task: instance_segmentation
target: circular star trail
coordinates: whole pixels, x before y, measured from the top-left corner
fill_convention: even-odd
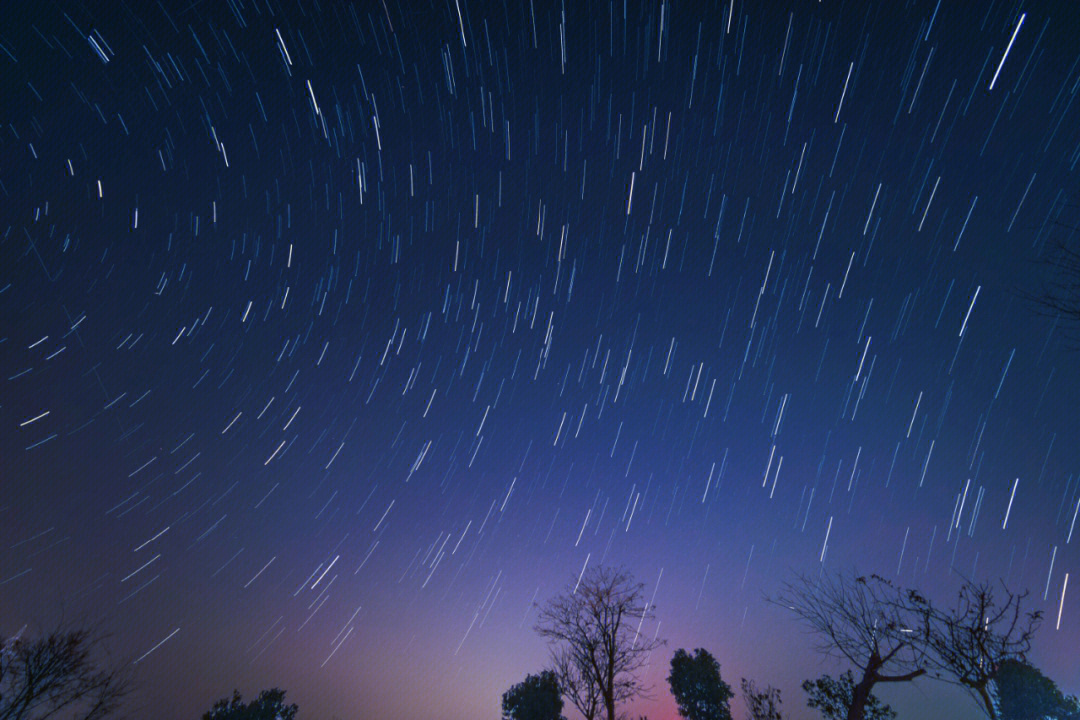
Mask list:
[[[1045,284],[1053,248],[1076,241],[1080,19],[1068,3],[854,2],[299,2],[228,0],[224,2],[48,3],[11,8],[0,34],[0,197],[0,626],[8,634],[64,617],[91,620],[110,630],[118,653],[138,659],[139,705],[158,717],[195,717],[229,691],[281,686],[309,717],[497,717],[500,693],[548,660],[533,626],[539,604],[596,564],[624,564],[646,587],[668,647],[654,654],[645,677],[660,691],[630,709],[657,719],[676,716],[663,679],[674,647],[710,648],[731,683],[743,676],[780,686],[801,711],[798,682],[820,673],[811,638],[763,598],[793,572],[859,568],[948,600],[962,578],[1003,580],[1045,614],[1032,657],[1069,692],[1080,688],[1079,361],[1070,324],[1026,300]],[[932,685],[885,694],[901,711],[924,717],[975,717],[975,708]]]

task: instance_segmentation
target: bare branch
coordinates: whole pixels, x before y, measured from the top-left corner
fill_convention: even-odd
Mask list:
[[[615,720],[615,709],[619,705],[647,691],[638,675],[647,662],[650,653],[664,642],[648,638],[639,631],[643,624],[654,619],[653,609],[644,598],[644,589],[626,570],[598,567],[586,573],[576,587],[572,586],[542,606],[539,613],[536,630],[551,645],[554,668],[572,703],[590,720],[603,708],[608,720]]]
[[[105,638],[88,630],[61,627],[40,638],[28,639],[20,636],[0,637],[0,720],[46,720],[60,716],[77,720],[99,720],[114,715],[131,686],[131,676],[128,664],[108,665],[102,657]]]
[[[1030,650],[1033,637],[1041,622],[1042,614],[1038,611],[1023,611],[1028,592],[1013,593],[1001,582],[999,595],[991,583],[976,583],[966,580],[957,595],[955,604],[947,608],[936,608],[923,598],[913,595],[907,599],[913,609],[921,615],[924,624],[922,632],[930,652],[931,664],[941,679],[961,687],[970,693],[988,717],[995,718],[996,713],[989,689],[1003,662],[1011,660],[1023,661]]]

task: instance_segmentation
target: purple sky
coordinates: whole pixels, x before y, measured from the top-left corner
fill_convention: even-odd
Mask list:
[[[734,688],[743,676],[780,686],[793,717],[807,717],[800,680],[844,668],[821,661],[795,621],[763,600],[790,574],[857,567],[948,601],[961,576],[1005,581],[1046,614],[1032,658],[1068,692],[1080,692],[1080,533],[1073,537],[1080,500],[1080,376],[1075,327],[1022,299],[1052,278],[1044,262],[1059,243],[1076,242],[1077,14],[1065,4],[865,3],[313,3],[229,2],[19,7],[0,31],[4,123],[0,183],[8,219],[0,236],[0,632],[86,618],[112,631],[115,653],[138,661],[140,711],[164,718],[195,718],[219,696],[280,685],[308,718],[497,718],[501,692],[547,662],[533,609],[597,563],[625,564],[646,587],[667,645],[649,663],[655,697],[631,708],[656,720],[676,717],[664,680],[674,648],[709,648]],[[974,717],[974,703],[927,681],[881,693],[909,718]]]

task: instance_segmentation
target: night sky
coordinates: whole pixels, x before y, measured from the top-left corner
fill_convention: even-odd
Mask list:
[[[547,2],[126,1],[101,3],[10,3],[0,33],[0,631],[88,618],[113,632],[114,653],[137,661],[136,715],[191,719],[227,693],[281,685],[306,717],[496,719],[500,694],[548,659],[533,626],[538,604],[597,564],[626,564],[655,601],[663,647],[648,666],[655,697],[630,708],[658,720],[676,716],[663,678],[675,647],[710,648],[733,687],[744,676],[780,686],[794,717],[809,717],[798,682],[838,667],[821,661],[795,620],[764,601],[790,573],[858,568],[950,600],[961,577],[1005,581],[1046,614],[1031,658],[1070,693],[1080,691],[1080,353],[1076,328],[1023,299],[1051,277],[1044,260],[1079,227],[1080,13],[1069,2]],[[909,717],[976,717],[971,702],[926,681],[882,693]]]

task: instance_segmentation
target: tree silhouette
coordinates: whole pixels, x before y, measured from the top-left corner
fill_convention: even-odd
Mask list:
[[[1002,662],[993,681],[993,692],[996,702],[997,717],[1001,720],[1080,720],[1080,702],[1074,697],[1064,695],[1054,681],[1030,664],[1019,660],[1007,660]]]
[[[692,656],[680,647],[671,659],[671,670],[667,679],[678,706],[680,715],[688,720],[731,720],[729,702],[733,695],[730,686],[721,679],[720,666],[714,657],[704,649],[697,648]]]
[[[274,688],[260,692],[258,698],[245,704],[240,693],[235,689],[231,699],[222,699],[215,703],[211,710],[202,716],[202,720],[295,720],[298,707],[294,704],[284,704],[285,691]]]
[[[1062,203],[1060,211],[1055,202],[1053,226],[1064,230],[1064,237],[1058,236],[1048,240],[1048,249],[1040,249],[1038,262],[1047,270],[1047,277],[1040,288],[1033,292],[1021,290],[1020,295],[1033,304],[1044,315],[1063,322],[1075,342],[1076,332],[1080,327],[1080,252],[1077,248],[1076,241],[1080,226],[1075,221],[1065,222],[1056,219],[1067,208],[1074,210],[1079,206]]]
[[[579,580],[541,608],[535,630],[551,645],[553,662],[561,687],[586,718],[596,717],[597,709],[590,700],[597,695],[608,720],[616,720],[616,709],[620,704],[645,693],[646,689],[638,675],[653,649],[664,643],[654,637],[650,639],[641,632],[645,621],[654,619],[651,604],[644,600],[644,587],[625,570],[597,567],[586,573]],[[581,705],[575,696],[583,697],[585,701]]]
[[[1012,593],[1002,583],[1002,594],[995,595],[994,584],[965,581],[959,591],[955,605],[948,608],[937,608],[916,592],[909,590],[906,601],[913,612],[921,618],[920,633],[929,651],[929,665],[941,679],[960,686],[970,693],[990,719],[998,716],[989,686],[1004,664],[1023,660],[1030,649],[1033,636],[1041,621],[1041,611],[1023,611],[1024,601],[1028,593]]]
[[[810,708],[819,710],[826,720],[841,720],[849,716],[853,705],[856,686],[852,672],[848,670],[837,679],[829,675],[824,675],[813,681],[807,680],[803,682],[802,688],[808,695],[807,704]],[[866,696],[863,709],[863,717],[867,720],[893,720],[897,714],[887,705],[871,693]]]
[[[537,675],[527,675],[526,680],[512,686],[502,697],[502,712],[504,720],[565,720],[561,714],[563,706],[558,679],[552,670],[545,670]]]
[[[130,673],[126,664],[108,664],[104,657],[104,637],[89,630],[61,627],[40,638],[30,639],[22,637],[21,632],[11,637],[0,636],[0,720],[41,720],[59,715],[72,720],[100,720],[114,715],[130,689]]]
[[[991,686],[1004,664],[1014,661],[1024,661],[1042,617],[1041,612],[1024,610],[1027,593],[1013,593],[1003,583],[999,591],[994,584],[964,580],[952,606],[936,605],[915,590],[904,590],[877,576],[865,577],[839,573],[813,579],[803,576],[785,584],[775,603],[792,610],[819,638],[819,651],[849,661],[856,669],[846,720],[863,720],[871,689],[878,683],[909,681],[924,675],[956,685],[967,691],[991,720],[999,718]]]
[[[586,720],[596,720],[603,705],[599,681],[594,673],[583,671],[578,663],[578,656],[568,647],[552,648],[552,666],[562,691],[569,700],[581,713]]]
[[[828,656],[845,659],[856,668],[858,680],[853,682],[851,697],[845,716],[846,720],[864,720],[872,689],[877,683],[910,681],[925,674],[929,663],[926,645],[920,633],[914,631],[908,596],[888,581],[875,575],[868,577],[839,572],[813,577],[802,575],[784,584],[774,603],[791,611],[819,638],[818,650]]]
[[[741,689],[750,720],[782,720],[780,690],[771,686],[767,686],[763,689],[758,689],[753,681],[743,678],[741,682]]]

